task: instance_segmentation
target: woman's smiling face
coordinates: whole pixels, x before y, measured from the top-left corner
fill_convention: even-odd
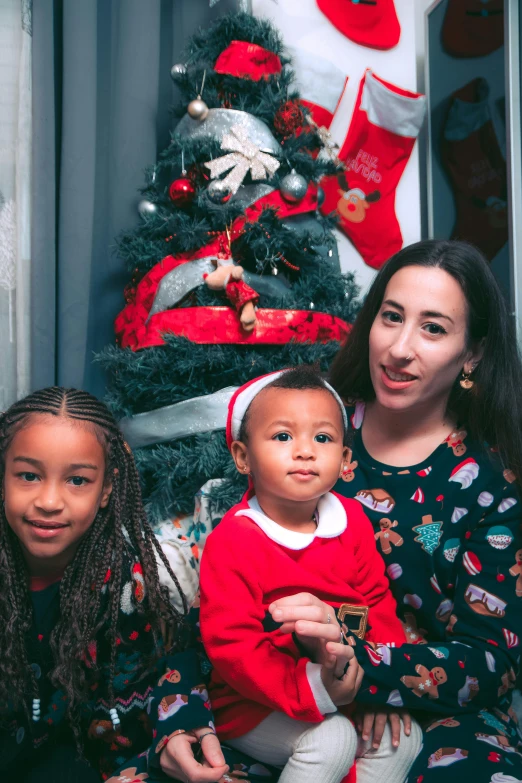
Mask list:
[[[369,339],[369,353],[370,373],[377,400],[383,407],[397,411],[404,411],[429,404],[445,406],[453,384],[463,368],[468,373],[478,358],[467,344],[468,307],[465,296],[458,282],[448,273],[437,267],[408,266],[401,269],[390,279],[380,308],[371,328]]]

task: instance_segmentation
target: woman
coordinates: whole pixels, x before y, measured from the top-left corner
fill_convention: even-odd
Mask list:
[[[356,655],[365,673],[356,701],[366,707],[365,734],[374,723],[377,742],[388,710],[403,707],[415,713],[425,729],[424,746],[410,773],[409,781],[429,783],[440,778],[439,767],[446,767],[445,783],[464,779],[495,783],[522,779],[521,743],[511,708],[511,693],[518,670],[522,632],[522,512],[518,486],[522,471],[522,374],[511,317],[493,276],[479,250],[461,242],[425,241],[402,250],[388,262],[375,279],[348,340],[334,361],[330,381],[347,402],[352,429],[351,464],[335,490],[360,501],[371,520],[410,643],[400,648],[375,650],[355,637]],[[271,609],[275,621],[284,622],[283,631],[295,630],[306,644],[315,639],[316,657],[321,658],[317,639],[326,640],[328,652],[340,652],[339,627],[329,621],[326,605],[305,594],[280,600]],[[352,631],[356,619],[348,617],[344,623]]]

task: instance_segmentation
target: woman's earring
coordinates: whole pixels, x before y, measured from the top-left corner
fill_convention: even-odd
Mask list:
[[[462,376],[463,376],[460,381],[460,385],[463,389],[468,390],[472,389],[474,385],[474,381],[470,379],[471,371],[467,373],[463,370],[462,372]]]

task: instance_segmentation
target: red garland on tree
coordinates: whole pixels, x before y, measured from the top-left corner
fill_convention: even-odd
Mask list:
[[[275,115],[273,124],[277,133],[285,138],[290,136],[303,126],[304,119],[302,110],[298,103],[289,100],[282,104]]]

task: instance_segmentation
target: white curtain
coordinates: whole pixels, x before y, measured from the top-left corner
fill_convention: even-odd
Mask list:
[[[31,36],[32,0],[0,0],[0,411],[4,409],[16,399],[28,393],[30,385],[30,299],[31,153],[32,120],[31,113]]]

